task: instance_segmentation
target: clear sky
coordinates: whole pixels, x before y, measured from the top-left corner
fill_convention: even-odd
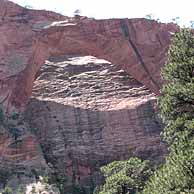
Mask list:
[[[172,20],[172,18],[180,17],[179,21],[180,25],[188,25],[190,20],[194,21],[194,0],[11,0],[17,3],[24,6],[29,5],[36,9],[44,9],[51,10],[62,13],[65,15],[72,16],[74,11],[77,9],[81,10],[81,15],[85,15],[90,17],[99,18],[129,18],[144,17],[147,15],[152,14],[156,20],[158,17],[162,22],[167,22]]]

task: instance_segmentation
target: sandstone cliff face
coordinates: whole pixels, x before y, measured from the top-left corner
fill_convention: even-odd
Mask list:
[[[30,127],[39,140],[46,160],[61,177],[68,177],[67,185],[81,185],[87,193],[91,193],[94,185],[100,183],[100,177],[98,174],[99,167],[111,161],[126,159],[132,156],[136,156],[157,161],[161,160],[165,152],[165,146],[161,142],[159,134],[162,128],[162,126],[156,114],[155,105],[155,96],[139,82],[122,70],[118,70],[115,66],[106,61],[89,56],[63,56],[55,58],[50,58],[42,68],[37,79],[34,84],[33,97],[30,102],[27,109],[26,117],[29,121]],[[68,189],[66,192],[71,193]]]
[[[33,183],[37,180],[39,175],[44,175],[46,176],[49,169],[43,155],[36,137],[28,131],[26,127],[21,123],[16,122],[10,119],[9,124],[9,128],[8,125],[4,126],[4,124],[0,123],[0,191],[6,187],[6,186],[12,188],[15,193],[21,189],[26,187],[29,184]],[[22,133],[16,137],[13,131],[17,128]]]
[[[38,175],[52,176],[55,180],[60,177],[64,178],[66,192],[71,193],[71,185],[81,185],[86,192],[90,194],[93,186],[101,182],[98,170],[100,166],[114,160],[125,159],[134,155],[153,160],[160,161],[166,150],[159,136],[162,127],[155,110],[155,96],[152,92],[158,95],[161,84],[160,71],[166,60],[166,54],[169,46],[172,33],[178,31],[178,27],[173,24],[164,24],[144,19],[121,19],[97,20],[84,17],[76,18],[69,18],[52,12],[31,10],[26,9],[6,0],[0,0],[0,106],[7,115],[5,120],[0,119],[0,190],[7,185],[15,188],[35,184]],[[18,113],[25,113],[25,122],[22,114],[16,117]],[[66,182],[65,177],[69,178]],[[101,60],[105,59],[111,62]]]
[[[66,17],[52,12],[28,10],[6,0],[0,0],[0,83],[0,101],[5,111],[9,113],[13,111],[24,110],[27,102],[30,96],[36,74],[49,56],[57,56],[65,54],[80,54],[91,55],[106,59],[119,66],[120,69],[123,69],[154,92],[159,93],[159,89],[161,85],[160,74],[160,70],[166,59],[166,53],[170,43],[171,33],[177,31],[178,27],[173,24],[164,24],[149,20],[143,19],[123,19],[97,20],[86,18],[75,19]]]

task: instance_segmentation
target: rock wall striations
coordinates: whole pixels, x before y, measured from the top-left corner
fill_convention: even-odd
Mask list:
[[[162,129],[162,125],[157,116],[155,105],[156,96],[124,71],[117,68],[113,65],[106,61],[89,56],[62,56],[60,57],[53,57],[42,67],[38,77],[35,81],[31,100],[27,108],[26,117],[37,138],[41,145],[46,160],[61,177],[68,177],[67,185],[77,185],[82,186],[87,193],[92,193],[93,186],[101,183],[101,176],[98,175],[99,167],[112,161],[127,159],[132,156],[139,156],[145,159],[149,159],[156,162],[161,161],[166,151],[165,146],[161,141],[159,134]],[[68,194],[71,191],[65,190]]]
[[[160,70],[164,64],[166,59],[166,55],[170,42],[171,34],[177,31],[178,27],[173,24],[162,24],[155,21],[143,19],[120,19],[98,20],[82,17],[78,19],[70,18],[51,12],[30,10],[19,6],[7,0],[0,0],[0,92],[0,103],[3,104],[3,108],[6,112],[19,111],[24,110],[27,102],[31,94],[33,83],[40,68],[49,57],[67,54],[79,54],[90,55],[107,60],[116,65],[127,72],[140,82],[156,93],[158,94],[161,85]]]
[[[114,160],[126,159],[132,156],[139,156],[156,162],[161,161],[166,151],[165,145],[161,141],[159,134],[162,129],[162,125],[157,115],[156,104],[156,98],[162,83],[160,76],[161,67],[164,65],[172,34],[180,29],[174,24],[162,24],[152,20],[142,19],[119,19],[97,20],[85,17],[70,18],[50,11],[26,9],[7,0],[0,0],[0,105],[3,113],[0,109],[0,190],[7,186],[13,187],[15,193],[21,187],[37,182],[39,175],[52,176],[54,182],[65,182],[64,188],[66,193],[71,194],[73,186],[81,188],[87,193],[91,194],[92,188],[102,182],[99,172],[99,167]]]

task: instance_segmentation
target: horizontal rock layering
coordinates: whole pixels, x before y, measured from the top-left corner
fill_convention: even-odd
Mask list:
[[[38,175],[53,175],[57,177],[68,177],[67,186],[80,184],[90,194],[92,187],[101,182],[98,170],[100,166],[114,160],[123,159],[136,155],[160,162],[166,151],[165,146],[161,141],[159,134],[162,129],[161,123],[157,116],[155,105],[156,98],[152,91],[157,95],[162,83],[160,76],[161,67],[164,65],[172,34],[178,31],[178,27],[174,24],[164,24],[145,19],[120,19],[98,20],[79,16],[71,18],[49,11],[39,11],[27,9],[6,0],[0,0],[0,106],[9,118],[0,125],[0,190],[7,185],[17,190],[19,186],[25,186],[36,181]],[[25,122],[22,115],[18,116],[18,112],[25,112]],[[67,188],[67,193],[71,193]]]
[[[161,85],[160,70],[166,60],[166,55],[170,42],[171,34],[177,31],[178,27],[173,24],[162,24],[155,21],[143,19],[120,19],[98,20],[84,17],[70,18],[51,12],[30,10],[19,6],[7,0],[0,0],[0,92],[0,103],[3,104],[3,109],[8,112],[24,110],[25,106],[30,96],[35,78],[40,68],[50,56],[57,56],[65,54],[77,54],[92,55],[109,61],[116,65],[127,72],[140,82],[156,93],[159,93],[159,89]]]
[[[83,186],[91,194],[92,185],[97,185],[100,181],[100,176],[98,176],[99,167],[112,161],[126,159],[132,156],[137,156],[154,161],[160,161],[166,151],[165,146],[161,141],[159,136],[162,126],[157,116],[155,108],[155,96],[139,82],[122,70],[118,70],[115,66],[106,61],[89,56],[63,56],[52,58],[43,66],[35,83],[33,91],[33,96],[27,108],[26,117],[30,124],[30,128],[34,129],[36,136],[41,144],[42,149],[47,162],[51,164],[55,170],[62,177],[67,177],[71,184]]]

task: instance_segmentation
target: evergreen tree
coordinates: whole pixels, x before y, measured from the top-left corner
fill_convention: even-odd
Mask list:
[[[169,50],[169,56],[167,65],[164,68],[162,73],[165,83],[161,91],[161,96],[159,99],[159,106],[163,120],[166,126],[163,133],[164,140],[169,144],[169,151],[170,153],[166,160],[165,164],[159,168],[149,180],[142,194],[189,194],[194,193],[193,188],[194,190],[194,37],[191,30],[187,29],[183,29],[175,35],[171,46]]]
[[[129,160],[123,161],[115,161],[101,168],[101,171],[105,177],[105,183],[100,190],[101,191],[97,191],[94,193],[105,194],[134,194],[142,190],[145,182],[150,175],[151,174],[151,170],[149,168],[149,164],[147,161],[143,161],[137,158],[130,158]]]
[[[166,83],[163,87],[161,91],[162,95],[159,99],[159,106],[163,120],[166,125],[163,135],[164,139],[171,145],[179,142],[179,139],[187,134],[187,136],[193,137],[194,127],[194,117],[193,119],[194,111],[194,37],[191,31],[187,29],[183,29],[181,32],[175,35],[172,45],[169,51],[169,59],[167,64],[164,68],[162,74],[164,79]]]

